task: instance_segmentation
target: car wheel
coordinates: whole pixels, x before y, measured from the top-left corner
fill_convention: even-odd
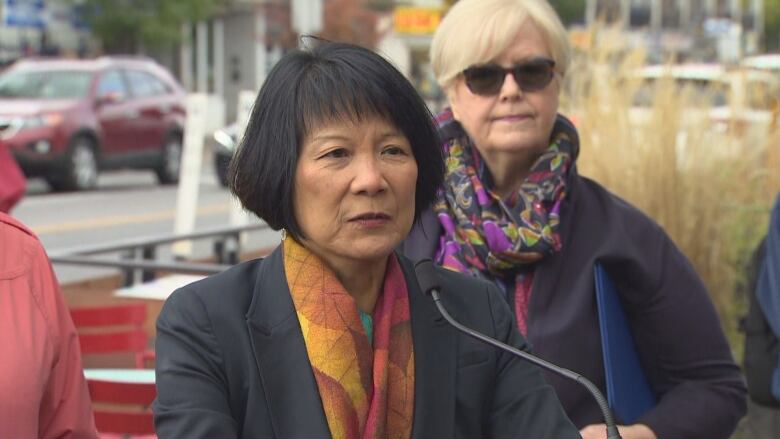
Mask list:
[[[214,159],[215,169],[218,181],[222,187],[228,187],[228,177],[227,177],[229,165],[231,157],[223,154],[215,154]]]
[[[98,163],[95,146],[94,142],[87,137],[77,137],[72,141],[68,150],[64,157],[63,168],[61,173],[48,181],[54,190],[61,191],[73,191],[94,189],[97,185],[98,171]]]
[[[178,184],[181,167],[182,147],[181,137],[177,136],[170,136],[162,148],[159,165],[156,171],[158,181],[162,184]]]

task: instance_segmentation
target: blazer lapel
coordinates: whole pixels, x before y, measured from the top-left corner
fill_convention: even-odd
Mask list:
[[[398,256],[404,273],[410,298],[410,308],[415,361],[415,373],[414,416],[412,434],[413,439],[446,438],[454,437],[456,353],[456,339],[452,329],[439,313],[431,299],[423,294],[418,285],[411,262],[403,256]]]
[[[253,299],[246,316],[247,324],[274,432],[277,438],[327,438],[331,437],[303,337],[285,277],[281,246],[264,260],[255,287]]]

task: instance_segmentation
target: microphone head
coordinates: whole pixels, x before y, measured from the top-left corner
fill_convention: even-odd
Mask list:
[[[425,259],[418,261],[415,265],[415,271],[418,283],[420,287],[425,294],[430,295],[432,290],[439,290],[441,289],[434,265],[430,259]]]

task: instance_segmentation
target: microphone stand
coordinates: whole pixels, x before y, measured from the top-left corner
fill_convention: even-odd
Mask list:
[[[457,322],[447,311],[440,301],[439,291],[435,288],[431,288],[430,293],[439,311],[448,322],[457,329],[469,336],[503,350],[507,351],[528,361],[544,369],[564,376],[582,384],[593,396],[602,412],[607,428],[607,439],[621,439],[619,432],[607,402],[600,390],[589,380],[581,375],[568,369],[558,366],[480,333]]]

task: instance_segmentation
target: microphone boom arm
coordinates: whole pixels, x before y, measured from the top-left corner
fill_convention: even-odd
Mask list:
[[[568,369],[553,364],[535,356],[480,333],[459,323],[449,314],[440,301],[439,291],[433,287],[430,293],[439,311],[448,322],[457,329],[467,335],[498,348],[512,353],[546,370],[562,375],[580,383],[593,395],[602,412],[607,428],[607,439],[620,439],[620,435],[607,402],[600,390],[589,380],[581,375]]]

